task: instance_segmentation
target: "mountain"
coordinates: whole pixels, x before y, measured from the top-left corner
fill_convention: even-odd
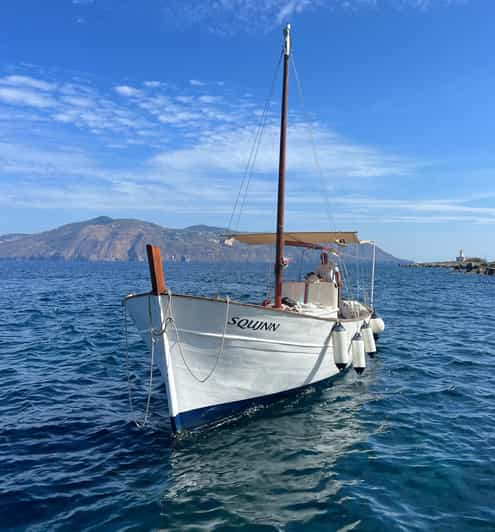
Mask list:
[[[151,243],[160,247],[164,260],[185,260],[211,262],[230,260],[248,262],[273,260],[273,246],[253,246],[237,243],[232,247],[223,245],[223,235],[228,231],[224,228],[196,225],[181,229],[164,228],[156,224],[133,219],[114,219],[103,216],[86,221],[68,224],[52,230],[30,235],[20,234],[12,234],[0,236],[0,259],[44,259],[106,261],[146,261],[146,244]],[[349,260],[371,260],[371,245],[361,245],[359,252],[349,245],[344,254]],[[377,261],[383,262],[402,263],[407,262],[396,258],[377,247]],[[317,252],[307,252],[306,259],[317,260]],[[288,255],[299,256],[300,251],[290,251]]]
[[[21,233],[11,233],[13,234],[8,234],[0,235],[0,243],[13,241],[18,239],[29,235]]]
[[[195,261],[242,260],[247,261],[261,260],[253,247],[244,246],[229,248],[222,245],[223,240],[220,236],[227,231],[221,228],[209,227],[204,225],[188,227],[184,229],[170,229],[151,223],[133,219],[114,219],[107,217],[99,217],[87,221],[69,224],[50,231],[29,235],[8,235],[0,236],[0,259],[47,259],[105,261],[142,261],[146,259],[146,243],[152,243],[160,247],[165,260],[179,260],[183,257]]]
[[[348,245],[344,250],[343,255],[347,262],[357,261],[362,262],[370,262],[372,258],[372,245],[368,244],[362,244],[360,245]],[[398,258],[376,246],[375,253],[377,263],[406,264],[413,262],[411,261]]]

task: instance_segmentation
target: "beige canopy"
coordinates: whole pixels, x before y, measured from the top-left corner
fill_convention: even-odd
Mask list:
[[[359,244],[360,242],[356,232],[284,232],[284,240],[286,245],[323,244],[323,243],[344,245],[347,244]],[[275,244],[276,240],[276,233],[240,233],[238,234],[227,235],[227,237],[246,244],[256,245],[265,244]]]

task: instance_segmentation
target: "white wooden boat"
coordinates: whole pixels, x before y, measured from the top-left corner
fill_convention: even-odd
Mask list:
[[[152,280],[152,292],[127,296],[124,301],[127,310],[151,351],[151,364],[156,363],[166,386],[169,411],[173,430],[177,432],[205,425],[234,414],[255,404],[266,403],[313,385],[327,382],[352,366],[360,373],[366,365],[366,352],[375,353],[374,335],[383,330],[383,321],[374,315],[372,305],[342,300],[342,284],[337,268],[321,265],[328,274],[301,281],[283,282],[284,245],[322,250],[324,256],[329,251],[345,245],[360,243],[356,232],[284,232],[285,135],[287,106],[288,61],[290,53],[290,26],[284,32],[284,72],[280,150],[277,225],[277,233],[251,233],[226,235],[230,242],[237,240],[246,244],[275,244],[275,300],[256,304],[246,304],[224,298],[212,298],[175,294],[165,287],[159,250],[148,245],[148,255]]]

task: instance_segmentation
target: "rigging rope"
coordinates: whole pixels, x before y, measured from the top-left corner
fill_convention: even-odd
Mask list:
[[[265,299],[271,299],[273,294],[274,288],[273,265],[270,261],[267,264],[267,270],[266,272],[264,286],[265,284]]]
[[[326,213],[330,227],[335,229],[335,219],[332,213],[329,202],[326,187],[323,176],[323,172],[318,158],[312,120],[306,110],[302,88],[295,62],[294,53],[291,53],[291,61],[293,69],[300,102],[305,119],[308,125],[309,133],[315,165],[317,169],[323,194],[324,203],[326,208]],[[350,298],[353,291],[357,300],[359,300],[360,292],[364,300],[365,298],[364,289],[361,284],[361,266],[360,262],[361,256],[359,244],[355,252],[357,280],[356,286],[351,286],[350,281],[350,275],[345,263],[344,258],[339,255],[338,263],[341,270],[344,282],[344,286],[346,286]]]
[[[339,269],[342,275],[343,285],[344,285],[346,294],[349,294],[351,289],[350,284],[350,277],[344,260],[342,256],[340,254],[338,257],[338,261]],[[344,296],[344,294],[341,295]]]
[[[359,300],[360,295],[361,291],[361,270],[360,251],[360,247],[359,244],[356,248],[357,271],[357,284],[356,295],[357,295],[356,299]]]
[[[172,294],[170,290],[168,290],[169,300],[169,304],[167,308],[167,314],[170,308],[170,316],[166,317],[164,330],[161,334],[165,333],[169,322],[171,323],[175,331],[180,355],[187,370],[192,377],[199,383],[205,383],[214,374],[221,356],[224,350],[225,337],[228,320],[230,303],[230,298],[226,296],[226,311],[220,349],[218,350],[215,362],[209,373],[204,378],[200,378],[196,376],[190,367],[184,355],[178,329],[176,325],[173,309],[172,300]]]
[[[264,105],[262,114],[252,147],[251,148],[249,155],[240,185],[234,205],[227,227],[230,231],[235,228],[238,229],[240,222],[253,172],[254,166],[255,165],[268,115],[268,110],[272,97],[275,83],[283,55],[282,51],[275,69],[270,88],[269,93]],[[239,210],[237,214],[237,221],[234,226],[236,216],[236,210],[239,205]]]
[[[291,55],[291,61],[293,69],[301,107],[308,126],[310,141],[312,147],[313,157],[319,178],[324,200],[324,204],[330,229],[335,229],[335,221],[333,216],[332,216],[327,193],[327,188],[324,181],[323,174],[317,153],[312,121],[307,111],[306,110],[302,87],[296,66],[293,52]]]
[[[320,182],[320,186],[322,190],[322,194],[324,201],[325,212],[327,217],[330,229],[336,230],[335,219],[332,213],[328,197],[327,188],[324,180],[323,173],[318,157],[317,152],[312,120],[306,110],[302,87],[296,66],[294,56],[292,53],[291,60],[293,69],[303,114],[308,125],[309,135],[314,160]],[[343,282],[347,292],[349,293],[351,289],[350,282],[350,276],[345,264],[343,257],[339,254],[338,259],[339,268],[342,273]]]

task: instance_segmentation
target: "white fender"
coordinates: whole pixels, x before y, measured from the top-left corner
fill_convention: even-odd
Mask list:
[[[375,314],[374,313],[369,323],[373,333],[375,336],[379,336],[384,331],[385,327],[384,320],[379,317]]]
[[[376,345],[372,329],[367,322],[364,322],[363,326],[361,330],[361,335],[363,339],[365,351],[372,356],[376,351]]]
[[[363,340],[360,334],[358,332],[354,337],[352,341],[352,363],[353,367],[358,374],[362,373],[366,367],[366,358],[364,344]]]
[[[333,339],[334,357],[334,361],[337,368],[341,371],[347,367],[350,361],[350,358],[348,350],[348,346],[346,344],[346,331],[343,325],[339,321],[334,327],[332,334]]]

